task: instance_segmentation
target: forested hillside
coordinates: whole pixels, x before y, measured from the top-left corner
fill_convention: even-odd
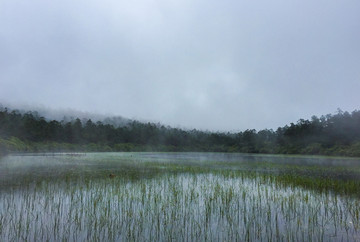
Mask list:
[[[294,154],[312,154],[333,155],[360,156],[360,111],[346,112],[339,110],[337,114],[318,117],[314,116],[309,120],[300,119],[296,124],[292,123],[275,131],[266,129],[258,131],[254,130],[247,130],[237,133],[206,132],[197,130],[184,130],[153,123],[145,123],[134,121],[120,127],[93,121],[76,119],[70,122],[66,121],[47,120],[34,112],[20,113],[19,111],[2,108],[0,112],[0,149],[1,153],[25,151],[35,152],[40,151],[201,151],[224,152],[269,153]]]

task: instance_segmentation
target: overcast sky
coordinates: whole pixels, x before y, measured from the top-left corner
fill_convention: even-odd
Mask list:
[[[222,0],[39,0],[0,0],[0,101],[17,105],[39,105],[56,109],[72,108],[81,111],[115,115],[158,122],[179,127],[226,131],[235,131],[250,128],[258,129],[279,127],[302,118],[335,112],[339,108],[350,111],[360,108],[360,0]]]

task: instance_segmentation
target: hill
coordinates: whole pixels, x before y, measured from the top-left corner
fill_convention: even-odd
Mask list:
[[[314,116],[309,120],[300,119],[297,123],[292,123],[283,127],[279,127],[276,131],[267,129],[258,131],[251,129],[236,133],[213,132],[194,130],[185,130],[148,122],[142,122],[121,118],[110,118],[94,121],[90,118],[75,118],[59,120],[42,117],[38,112],[12,110],[5,108],[0,108],[0,149],[2,153],[9,152],[78,151],[189,151],[224,152],[262,153],[285,154],[308,154],[329,155],[360,156],[360,111],[344,112],[340,110],[334,115],[330,114],[319,117]]]

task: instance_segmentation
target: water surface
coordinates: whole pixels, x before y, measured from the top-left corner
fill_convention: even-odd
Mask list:
[[[88,153],[84,154],[22,154],[3,157],[0,162],[0,241],[60,241],[64,240],[77,241],[203,241],[207,240],[218,241],[248,240],[253,241],[342,241],[355,241],[360,239],[359,159],[319,157],[260,155],[209,153]]]

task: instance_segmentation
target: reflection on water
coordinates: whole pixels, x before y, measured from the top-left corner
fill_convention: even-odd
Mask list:
[[[302,175],[312,177],[322,177],[334,179],[351,180],[360,181],[360,159],[295,156],[263,155],[235,154],[221,153],[145,153],[97,153],[75,154],[37,154],[15,155],[4,157],[0,160],[0,189],[5,189],[15,185],[20,187],[24,184],[31,182],[42,181],[45,179],[53,180],[62,179],[70,179],[79,177],[93,179],[107,177],[112,173],[116,175],[138,178],[160,175],[166,172],[197,170],[236,170],[275,174],[291,174]]]
[[[334,174],[341,172],[350,182],[358,182],[359,159],[340,159],[227,154],[185,153],[90,153],[82,156],[65,155],[7,156],[0,161],[0,241],[24,240],[29,241],[89,240],[114,241],[134,240],[139,241],[167,241],[171,240],[192,241],[204,240],[229,241],[241,240],[262,241],[272,240],[277,241],[338,241],[344,240],[355,241],[360,239],[360,202],[358,197],[339,193],[305,189],[301,185],[301,179],[294,183],[295,175],[303,172],[305,177],[313,179],[312,175],[321,173],[327,180],[338,179]],[[289,173],[285,180],[281,173]],[[110,173],[115,174],[114,178],[109,178]]]

